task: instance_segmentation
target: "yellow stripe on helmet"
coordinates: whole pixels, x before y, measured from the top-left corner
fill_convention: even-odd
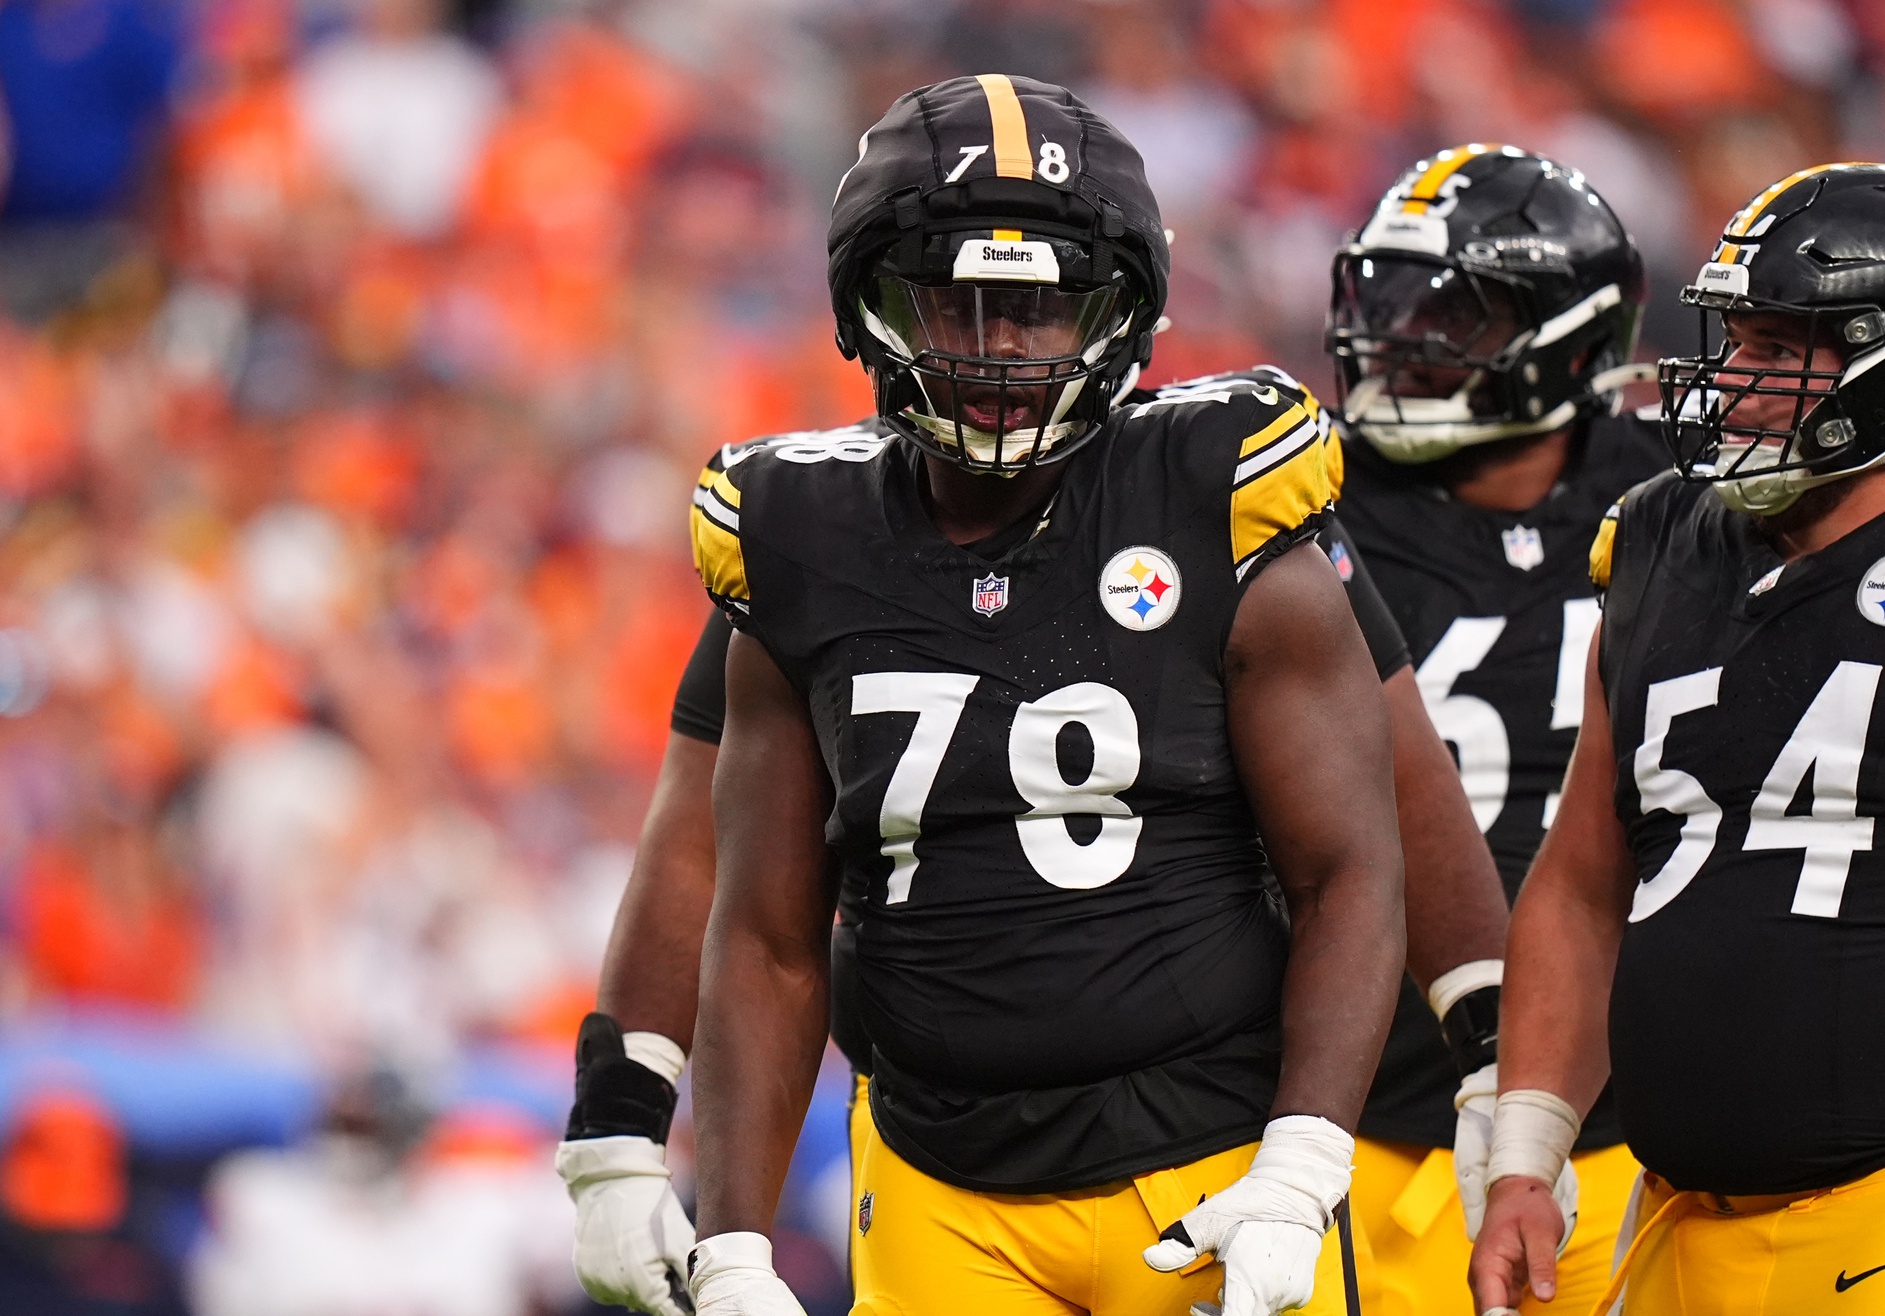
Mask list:
[[[1866,167],[1866,162],[1842,162],[1818,165],[1795,172],[1773,184],[1761,192],[1734,216],[1725,232],[1725,236],[1739,237],[1750,236],[1750,229],[1759,221],[1767,207],[1784,192],[1801,181],[1829,171],[1857,167]]]
[[[1402,206],[1403,213],[1422,214],[1427,210],[1429,203],[1438,198],[1441,187],[1445,180],[1474,158],[1501,148],[1499,143],[1473,143],[1441,151],[1415,182]]]
[[[1028,179],[1034,175],[1033,159],[1028,142],[1028,131],[1024,111],[1012,82],[1007,75],[985,74],[977,76],[989,105],[993,134],[993,148],[997,177]]]

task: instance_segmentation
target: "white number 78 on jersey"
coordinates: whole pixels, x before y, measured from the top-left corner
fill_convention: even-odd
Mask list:
[[[1009,733],[1009,767],[1016,790],[1033,808],[1013,819],[1023,851],[1034,870],[1050,884],[1067,889],[1091,889],[1114,881],[1130,867],[1143,823],[1117,795],[1135,782],[1141,764],[1136,716],[1127,698],[1109,686],[1081,681],[1019,705]],[[917,713],[915,728],[891,775],[879,813],[881,853],[893,861],[885,903],[907,902],[919,862],[915,854],[923,813],[963,711],[980,678],[966,673],[888,672],[853,676],[851,714]],[[1093,743],[1093,764],[1084,782],[1069,784],[1060,773],[1056,745],[1061,729],[1076,721],[1085,727]],[[1066,819],[1070,814],[1099,815],[1100,833],[1086,844],[1074,840]]]

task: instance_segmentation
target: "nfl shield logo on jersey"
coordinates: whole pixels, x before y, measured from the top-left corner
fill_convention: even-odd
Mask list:
[[[1545,554],[1541,534],[1537,529],[1521,526],[1516,526],[1501,532],[1505,555],[1509,565],[1528,572],[1543,563]]]
[[[858,1207],[858,1227],[860,1235],[867,1235],[872,1223],[874,1200],[874,1192],[866,1191],[860,1197]]]
[[[984,616],[991,616],[1007,607],[1009,577],[991,575],[974,580],[972,588],[972,606],[974,611]]]

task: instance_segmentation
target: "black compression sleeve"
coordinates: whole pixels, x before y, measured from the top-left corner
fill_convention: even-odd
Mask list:
[[[725,716],[725,669],[727,653],[733,628],[723,613],[716,608],[709,617],[685,669],[676,695],[670,721],[671,731],[717,745],[722,738]]]
[[[592,1011],[581,1023],[577,1049],[576,1099],[569,1116],[565,1137],[569,1141],[614,1136],[642,1136],[665,1145],[677,1100],[675,1085],[624,1054],[624,1032],[612,1016]]]
[[[1499,986],[1487,986],[1471,992],[1451,1006],[1441,1024],[1443,1036],[1461,1077],[1466,1078],[1485,1065],[1496,1061],[1501,991]]]
[[[1411,662],[1410,649],[1396,621],[1375,585],[1353,542],[1337,519],[1332,519],[1319,537],[1319,541],[1342,576],[1350,603],[1376,665],[1378,676],[1384,681]]]

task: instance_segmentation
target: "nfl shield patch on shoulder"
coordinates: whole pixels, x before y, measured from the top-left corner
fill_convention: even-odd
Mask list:
[[[1517,526],[1501,531],[1505,555],[1509,564],[1521,570],[1529,571],[1542,564],[1545,556],[1541,533],[1536,529],[1522,526]]]
[[[874,1192],[866,1191],[860,1197],[858,1207],[858,1228],[860,1235],[868,1234],[872,1221],[874,1201]]]
[[[991,574],[973,581],[972,590],[972,609],[982,616],[990,616],[1004,609],[1008,602],[1009,577]]]

